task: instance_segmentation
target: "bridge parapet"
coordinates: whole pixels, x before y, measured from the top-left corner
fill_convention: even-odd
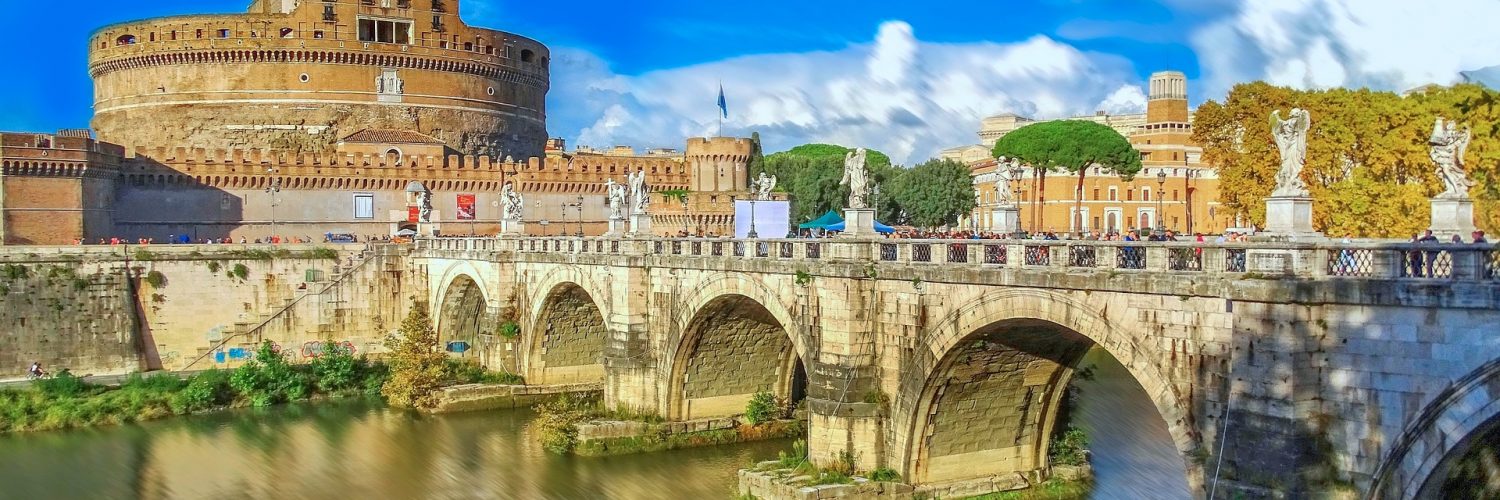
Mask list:
[[[1399,242],[1323,243],[1201,243],[1191,242],[988,240],[838,239],[623,238],[530,237],[522,238],[444,238],[419,240],[419,250],[639,256],[672,256],[805,262],[873,262],[894,264],[968,266],[1034,269],[1132,271],[1175,273],[1234,274],[1278,278],[1403,279],[1487,283],[1500,282],[1500,248],[1492,244],[1418,244]]]

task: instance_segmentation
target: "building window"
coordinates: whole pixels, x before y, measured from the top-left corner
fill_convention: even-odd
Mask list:
[[[204,36],[204,30],[202,29],[196,29],[195,32],[195,37],[198,39],[202,39]]]
[[[354,219],[374,219],[374,195],[367,193],[356,193],[353,198],[354,204]]]
[[[410,22],[361,18],[358,22],[358,41],[367,42],[409,44],[411,24]]]
[[[127,34],[121,36],[116,39],[116,45],[129,45],[137,43],[134,35]]]
[[[293,38],[295,32],[293,28],[288,27],[284,27],[280,29],[280,37],[286,39]]]
[[[1096,201],[1100,200],[1100,189],[1096,187],[1096,188],[1093,189],[1093,194],[1092,198],[1095,202]]]
[[[1142,188],[1142,201],[1151,201],[1151,192],[1149,188]]]
[[[1127,190],[1126,193],[1127,194],[1126,201],[1134,201],[1134,190]]]
[[[1118,197],[1118,189],[1115,187],[1109,187],[1108,189],[1109,201],[1117,201]]]
[[[1179,200],[1178,195],[1179,195],[1178,190],[1174,189],[1172,192],[1172,201],[1177,201]]]
[[[325,32],[322,30],[315,30],[313,34],[313,38],[316,39],[321,39],[325,38]]]
[[[523,49],[521,52],[521,61],[527,63],[533,62],[534,57],[534,52],[528,49]]]
[[[217,37],[222,39],[226,39],[230,37],[230,29],[219,29],[217,32]]]

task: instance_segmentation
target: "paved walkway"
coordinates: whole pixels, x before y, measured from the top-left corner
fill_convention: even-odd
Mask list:
[[[121,384],[132,372],[125,373],[87,374],[82,376],[84,381],[91,384],[115,386]],[[24,377],[19,378],[0,379],[0,388],[22,388],[27,387],[33,383]],[[160,371],[146,372],[142,375],[150,376],[164,374],[174,375],[184,379],[199,373],[203,370],[195,370],[191,371]]]

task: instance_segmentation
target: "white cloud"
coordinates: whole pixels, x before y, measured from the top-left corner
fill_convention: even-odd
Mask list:
[[[925,160],[942,148],[977,141],[978,121],[999,111],[1046,117],[1093,113],[1092,102],[1108,111],[1139,110],[1145,104],[1132,67],[1125,59],[1105,54],[1088,53],[1041,35],[1011,44],[981,43],[947,44],[920,41],[907,23],[896,21],[881,24],[874,41],[834,51],[755,55],[631,76],[614,75],[602,60],[588,53],[565,49],[553,49],[552,91],[549,97],[549,126],[553,134],[569,138],[575,144],[681,147],[685,137],[716,134],[718,127],[715,99],[722,80],[731,112],[723,126],[725,135],[744,135],[760,130],[768,150],[774,151],[809,142],[826,142],[880,149],[906,165]]]
[[[1450,84],[1460,80],[1460,72],[1500,64],[1500,37],[1494,34],[1491,20],[1500,18],[1500,2],[1489,0],[1445,0],[1425,3],[1399,0],[1245,0],[1235,13],[1209,23],[1195,32],[1192,44],[1200,59],[1207,95],[1218,98],[1235,83],[1263,79],[1276,84],[1306,88],[1367,87],[1399,91],[1429,83]]]
[[[1124,114],[1141,113],[1145,111],[1148,99],[1140,86],[1132,84],[1126,84],[1117,89],[1096,106],[1098,110],[1104,111],[1110,114]]]

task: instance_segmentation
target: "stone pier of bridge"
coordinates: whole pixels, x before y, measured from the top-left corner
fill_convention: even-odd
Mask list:
[[[1410,498],[1433,486],[1426,479],[1499,412],[1500,372],[1500,256],[1493,246],[1422,247],[1438,266],[1416,271],[1408,263],[1415,250],[1399,244],[1275,244],[1211,245],[1105,242],[526,238],[421,240],[410,264],[424,276],[440,336],[472,343],[487,364],[525,374],[529,383],[605,382],[606,404],[684,421],[738,415],[758,390],[799,401],[809,411],[809,455],[820,465],[851,458],[860,470],[891,468],[921,491],[944,495],[978,493],[1047,476],[1048,450],[1066,388],[1085,352],[1101,348],[1121,363],[1157,409],[1195,494],[1204,497],[1216,463],[1220,490],[1312,492],[1351,487],[1373,498]]]

